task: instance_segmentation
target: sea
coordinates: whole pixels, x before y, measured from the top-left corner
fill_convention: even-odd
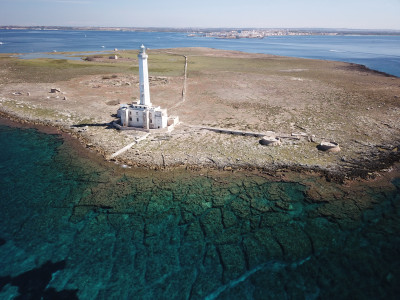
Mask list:
[[[175,169],[166,171],[129,168],[109,162],[81,147],[77,141],[52,129],[24,126],[2,119],[0,127],[0,299],[396,299],[400,293],[400,177],[398,164],[372,180],[359,180],[345,184],[328,181],[322,176],[284,171],[277,177],[262,173]],[[348,61],[363,64],[373,69],[399,76],[400,36],[339,36],[273,37],[260,40],[220,40],[198,37],[188,37],[182,33],[156,33],[69,31],[4,31],[0,33],[0,52],[5,53],[25,53],[39,55],[44,52],[89,51],[138,48],[142,43],[151,48],[191,47],[198,46],[300,57]]]
[[[91,51],[101,51],[119,49],[138,49],[142,44],[151,49],[186,47],[207,47],[219,49],[242,51],[252,53],[261,53],[277,55],[316,59],[343,61],[365,65],[369,68],[400,77],[400,36],[368,35],[343,35],[331,36],[327,35],[315,36],[273,36],[262,39],[220,39],[197,36],[192,37],[182,32],[142,32],[112,31],[74,31],[52,30],[0,30],[0,53],[19,53],[30,54],[22,57],[27,58],[43,57],[43,53],[76,51],[80,52]]]

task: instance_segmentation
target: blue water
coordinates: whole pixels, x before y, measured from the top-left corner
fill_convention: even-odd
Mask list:
[[[387,181],[358,182],[349,186],[328,182],[318,177],[292,173],[291,181],[285,182],[252,174],[177,170],[167,172],[126,169],[110,163],[98,162],[92,155],[55,135],[44,134],[33,129],[23,129],[0,125],[0,299],[340,299],[396,299],[400,291],[400,179],[397,175]],[[345,60],[365,64],[376,64],[383,71],[399,75],[399,37],[280,37],[261,40],[219,40],[196,37],[190,38],[180,33],[156,33],[49,31],[0,31],[0,51],[6,53],[33,53],[57,51],[92,51],[135,48],[142,43],[152,48],[199,46],[302,57]]]
[[[270,37],[263,39],[247,39],[229,40],[199,37],[189,37],[184,33],[152,32],[121,32],[99,31],[44,31],[22,30],[0,30],[0,53],[27,53],[76,51],[80,52],[87,51],[112,50],[116,48],[121,49],[137,49],[142,43],[151,48],[202,47],[208,47],[229,50],[235,50],[253,53],[263,53],[276,55],[350,62],[365,65],[370,68],[400,77],[400,36],[292,36]]]
[[[167,172],[124,169],[114,164],[98,163],[86,152],[81,154],[58,136],[41,133],[33,129],[22,129],[0,126],[0,253],[0,299],[339,299],[395,299],[400,291],[400,177],[376,186],[358,182],[351,187],[325,182],[322,178],[298,174],[290,182],[281,182],[250,174],[233,173],[174,171]]]

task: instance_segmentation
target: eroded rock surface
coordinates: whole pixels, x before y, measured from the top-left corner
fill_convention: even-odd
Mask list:
[[[13,280],[48,265],[62,261],[64,265],[53,272],[44,292],[69,293],[83,299],[115,298],[166,299],[262,299],[293,298],[369,298],[392,297],[399,293],[400,267],[400,239],[398,235],[400,224],[400,180],[386,172],[376,181],[354,182],[344,185],[326,182],[324,178],[287,172],[284,181],[278,177],[263,177],[250,173],[209,172],[177,170],[168,172],[121,168],[117,165],[99,165],[88,159],[76,156],[66,144],[62,145],[57,139],[40,137],[40,141],[54,143],[55,148],[46,152],[34,148],[30,149],[31,156],[42,155],[40,162],[20,159],[13,161],[15,169],[21,170],[15,176],[25,175],[25,182],[17,187],[3,181],[0,187],[2,208],[0,212],[1,227],[0,261],[1,295],[18,294],[18,289]],[[21,141],[32,138],[33,132],[23,134]],[[2,166],[0,170],[2,179],[8,170]],[[30,174],[23,171],[30,163]]]

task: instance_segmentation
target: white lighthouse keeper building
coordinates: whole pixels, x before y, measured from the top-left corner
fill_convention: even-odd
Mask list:
[[[167,110],[159,107],[154,107],[151,102],[150,98],[150,94],[148,70],[148,65],[147,60],[148,56],[146,53],[146,49],[143,44],[138,55],[139,73],[140,103],[133,103],[129,105],[124,104],[118,109],[117,116],[121,118],[121,122],[122,128],[142,128],[146,130],[153,129],[160,129],[168,127],[168,119]]]

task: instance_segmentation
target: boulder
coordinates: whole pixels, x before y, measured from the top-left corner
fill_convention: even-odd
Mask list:
[[[317,146],[318,150],[319,150],[327,152],[339,152],[340,150],[339,144],[335,142],[329,142],[323,141]]]
[[[264,136],[260,141],[259,143],[262,145],[269,146],[277,146],[281,145],[281,141],[279,137],[269,136]]]

